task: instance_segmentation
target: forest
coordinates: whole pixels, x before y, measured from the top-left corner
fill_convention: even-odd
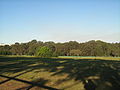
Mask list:
[[[15,44],[9,45],[1,45],[0,48],[0,55],[29,55],[34,56],[49,57],[66,56],[105,56],[120,57],[120,42],[118,43],[110,43],[104,42],[100,40],[92,40],[87,42],[81,43],[80,43],[76,41],[72,41],[61,43],[56,43],[51,41],[47,42],[37,41],[38,40],[34,40],[24,43],[20,43],[16,42]]]

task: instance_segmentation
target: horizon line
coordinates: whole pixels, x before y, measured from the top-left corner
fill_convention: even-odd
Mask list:
[[[31,39],[31,40],[25,41],[21,42],[23,41],[16,41],[13,43],[0,43],[0,46],[8,45],[12,45],[16,43],[20,43],[19,44],[31,42],[33,40],[36,40],[38,43],[40,41],[44,43],[47,42],[61,43],[66,43],[67,42],[74,41],[80,43],[85,43],[91,41],[100,41],[108,43],[120,43],[120,41],[110,41],[112,42],[103,40],[97,39],[86,40],[82,41],[74,40],[60,41],[48,40],[43,40]]]

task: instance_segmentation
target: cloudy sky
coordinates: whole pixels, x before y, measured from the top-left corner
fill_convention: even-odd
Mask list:
[[[120,0],[0,0],[0,43],[11,44],[17,42],[27,42],[33,39],[39,40],[42,41],[47,41],[64,42],[74,40],[80,42],[82,42],[92,40],[101,40],[109,42],[120,42]]]

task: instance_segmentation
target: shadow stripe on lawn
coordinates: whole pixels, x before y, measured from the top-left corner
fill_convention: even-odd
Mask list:
[[[25,80],[19,79],[16,78],[3,75],[0,75],[2,77],[7,78],[9,79],[2,82],[0,82],[1,85],[3,83],[10,80],[14,80],[19,81],[25,83],[33,85],[31,86],[36,86],[50,90],[61,90],[59,89],[58,89],[47,86],[42,85],[37,83],[31,82]]]

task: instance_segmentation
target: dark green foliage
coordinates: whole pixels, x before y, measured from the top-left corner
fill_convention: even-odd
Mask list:
[[[70,51],[70,55],[73,56],[81,56],[81,51],[78,49],[73,49],[71,50]]]
[[[13,54],[9,51],[0,51],[0,55],[11,55]]]
[[[12,54],[11,50],[10,52],[11,48],[9,45],[4,45],[6,46],[0,46],[0,55],[12,55]]]
[[[63,43],[56,43],[49,41],[51,42],[44,42],[46,43],[39,41],[33,40],[27,43],[16,43],[10,46],[9,45],[1,46],[0,47],[0,55],[11,55],[9,54],[16,55],[36,55],[37,50],[38,52],[38,47],[40,50],[40,48],[45,46],[45,47],[49,48],[52,54],[52,56],[72,56],[70,55],[75,56],[111,56],[116,57],[114,56],[120,57],[120,43],[108,43],[98,40],[97,41],[93,40],[83,43],[79,43],[75,41],[71,41]]]

